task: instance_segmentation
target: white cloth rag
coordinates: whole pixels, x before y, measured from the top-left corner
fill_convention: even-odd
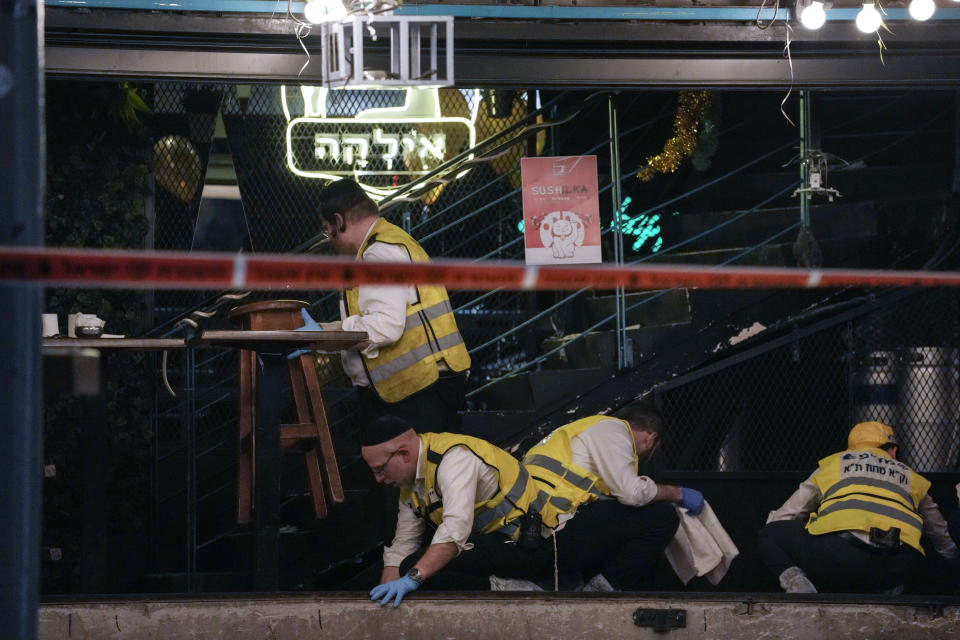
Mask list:
[[[703,509],[698,516],[692,516],[684,508],[676,507],[680,521],[677,533],[665,549],[665,555],[679,578],[686,585],[692,578],[705,575],[712,585],[716,585],[722,580],[734,558],[739,555],[739,551],[719,521],[709,504],[705,500]]]

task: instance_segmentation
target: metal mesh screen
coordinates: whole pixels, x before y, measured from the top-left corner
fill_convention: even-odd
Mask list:
[[[210,249],[201,237],[225,251],[289,252],[315,235],[318,192],[331,176],[353,175],[380,196],[419,178],[475,143],[509,129],[534,107],[534,94],[521,91],[437,90],[426,103],[401,90],[322,91],[316,88],[162,82],[145,89],[153,137],[142,156],[153,158],[154,184],[146,248],[176,250]],[[919,471],[955,470],[957,462],[958,356],[957,293],[933,291],[914,294],[777,347],[730,358],[714,373],[663,387],[657,394],[671,432],[663,452],[666,468],[699,471],[809,471],[820,457],[843,447],[847,430],[858,419],[890,421],[900,434],[904,457]],[[791,154],[797,132],[782,123],[754,125],[728,149],[737,157],[705,176],[676,173],[646,186],[632,176],[668,136],[677,101],[672,95],[637,93],[620,95],[622,173],[628,197],[613,207],[607,133],[607,102],[584,102],[585,95],[553,95],[557,106],[544,114],[561,124],[498,147],[492,156],[470,164],[417,200],[393,201],[383,214],[417,238],[432,257],[523,259],[519,158],[536,155],[598,155],[603,255],[610,262],[614,208],[624,225],[627,262],[684,249],[666,259],[731,263],[746,255],[761,262],[785,248],[757,257],[755,250],[792,240],[798,222],[789,195],[794,177],[778,173]],[[202,350],[147,357],[153,404],[154,567],[169,572],[227,572],[250,564],[235,528],[236,408],[236,356],[233,350]],[[473,362],[470,383],[474,390],[521,367],[578,366],[565,350],[542,363],[551,339],[562,345],[613,329],[608,292],[455,292],[450,295]],[[146,292],[145,324],[165,335],[182,335],[171,321],[198,306],[216,312],[200,321],[204,328],[230,328],[225,311],[240,302],[279,297],[310,301],[317,320],[338,318],[337,293],[285,291],[221,300],[204,291]],[[342,509],[356,508],[370,474],[358,458],[354,411],[337,356],[317,361],[349,499]],[[303,465],[294,455],[284,469],[283,523],[304,527]],[[241,199],[230,215],[205,228],[206,186],[235,186]],[[734,164],[770,172],[736,189],[706,189]],[[663,303],[662,326],[691,321],[687,294]],[[341,558],[363,551],[365,542],[330,538]],[[600,339],[586,342],[591,368],[610,354]],[[653,317],[655,295],[631,304]],[[752,94],[731,114],[759,111]],[[499,409],[480,396],[471,399],[473,409]],[[155,590],[194,588],[177,582],[150,585]],[[677,193],[699,193],[696,200],[674,205]],[[753,212],[774,206],[784,210],[754,219]],[[725,206],[732,213],[697,217],[698,211],[720,211]],[[765,96],[777,114],[781,96]],[[749,225],[726,226],[750,214]],[[175,396],[165,389],[164,373]]]
[[[730,357],[728,366],[708,376],[656,392],[670,432],[663,451],[665,467],[685,471],[811,471],[820,458],[845,448],[847,432],[855,422],[877,420],[892,425],[897,432],[900,445],[899,457],[920,472],[954,471],[958,469],[960,362],[960,324],[956,311],[960,296],[952,290],[933,290],[897,296],[868,313],[748,359]]]

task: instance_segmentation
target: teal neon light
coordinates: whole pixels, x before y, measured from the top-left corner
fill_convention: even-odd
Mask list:
[[[623,201],[611,224],[611,228],[618,223],[620,227],[620,232],[625,236],[630,236],[634,239],[631,248],[634,252],[638,252],[648,241],[652,241],[650,247],[651,254],[658,252],[663,246],[662,230],[660,225],[661,215],[657,214],[646,215],[642,214],[635,217],[629,216],[626,212],[633,199],[628,196]],[[679,211],[674,211],[671,215],[679,215]]]

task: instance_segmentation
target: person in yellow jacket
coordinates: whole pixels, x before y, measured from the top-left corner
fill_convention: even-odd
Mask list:
[[[358,421],[362,425],[383,414],[399,416],[423,429],[460,432],[461,422],[457,412],[465,406],[466,377],[471,361],[456,322],[448,294],[443,286],[409,285],[363,285],[345,290],[340,299],[341,322],[318,324],[304,311],[305,330],[337,329],[367,332],[368,343],[342,353],[343,368],[358,393]],[[409,234],[381,217],[378,206],[355,181],[346,178],[329,183],[321,193],[320,223],[334,251],[363,262],[428,262],[430,257]]]
[[[489,589],[491,575],[513,578],[534,579],[548,572],[553,559],[552,548],[541,535],[539,521],[535,521],[535,548],[509,543],[519,538],[528,513],[544,509],[549,496],[530,478],[530,474],[507,452],[479,438],[451,433],[416,433],[408,423],[396,417],[385,414],[364,427],[361,454],[377,482],[401,489],[396,531],[392,544],[384,549],[381,583],[370,591],[371,599],[398,606],[405,596],[427,582],[430,588]]]
[[[900,593],[905,580],[922,567],[924,550],[920,538],[925,533],[938,553],[948,559],[956,559],[960,553],[948,534],[946,523],[936,504],[927,493],[931,483],[897,458],[897,445],[894,429],[880,422],[863,422],[855,425],[849,433],[847,449],[823,458],[814,472],[779,509],[771,512],[758,537],[758,553],[785,591],[795,593],[836,592],[870,593],[875,592]]]
[[[703,495],[695,489],[658,483],[641,473],[643,464],[659,446],[663,430],[662,416],[654,405],[639,400],[624,406],[613,415],[589,416],[557,429],[526,453],[523,463],[535,480],[551,487],[553,511],[544,512],[543,525],[556,529],[560,567],[566,572],[578,572],[587,583],[587,590],[634,590],[644,587],[653,567],[676,532],[679,520],[673,503],[685,508],[695,516],[703,507]]]

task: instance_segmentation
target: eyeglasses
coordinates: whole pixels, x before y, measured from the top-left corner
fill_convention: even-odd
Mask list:
[[[391,453],[383,464],[377,467],[370,467],[374,475],[383,475],[385,468],[388,464],[394,455],[399,452],[399,448]]]

